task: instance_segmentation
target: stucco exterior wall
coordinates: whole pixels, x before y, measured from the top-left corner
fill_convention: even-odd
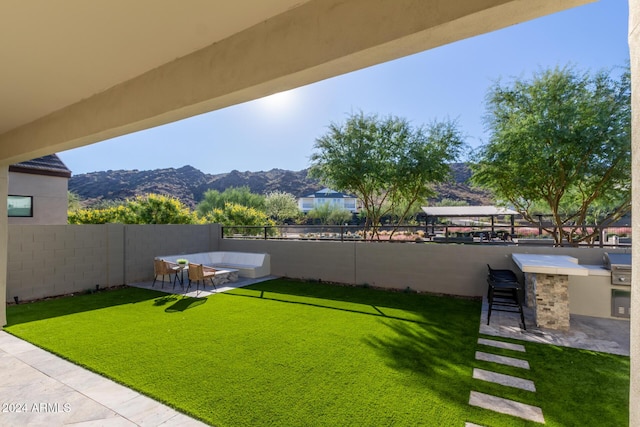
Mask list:
[[[632,260],[632,271],[640,271],[640,255],[638,257],[640,241],[640,187],[640,0],[629,0],[629,32],[630,62],[632,81],[632,164],[632,192],[633,196],[632,205],[632,238],[636,255]],[[640,426],[640,315],[640,275],[636,274],[632,276],[631,303],[631,312],[636,314],[631,317],[630,340],[630,352],[631,356],[630,369],[630,426]]]
[[[229,251],[266,252],[271,254],[271,274],[287,277],[337,282],[360,285],[365,284],[384,288],[403,289],[407,287],[417,291],[468,296],[482,296],[486,291],[487,263],[496,268],[511,268],[523,279],[522,275],[511,259],[511,253],[548,253],[573,256],[582,264],[602,264],[602,256],[606,249],[499,246],[465,245],[365,243],[361,242],[311,242],[222,239],[219,244],[220,250]]]
[[[612,316],[612,290],[616,290],[628,292],[632,289],[628,286],[612,286],[610,274],[606,276],[570,276],[568,285],[569,287],[569,303],[570,313],[588,316],[607,318],[622,318],[620,317]]]
[[[217,245],[220,230],[218,225],[132,225],[124,226],[123,236],[124,274],[123,283],[128,283],[146,280],[153,277],[153,258],[157,256],[183,254],[218,250]]]
[[[7,273],[8,232],[7,209],[7,203],[0,203],[0,327],[6,325],[6,313]],[[8,166],[0,166],[0,198],[6,200],[7,196],[8,182]],[[2,300],[2,296],[5,296],[5,300]]]
[[[9,224],[67,224],[68,194],[68,178],[42,175],[30,174],[14,172],[9,172],[8,185],[8,195],[33,196],[33,217],[8,217]]]

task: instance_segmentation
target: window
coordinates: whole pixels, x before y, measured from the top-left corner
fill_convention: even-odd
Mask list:
[[[8,217],[33,217],[33,196],[21,196],[9,195],[7,209],[8,207]]]
[[[345,199],[344,204],[345,209],[354,210],[356,209],[356,203],[355,199]]]

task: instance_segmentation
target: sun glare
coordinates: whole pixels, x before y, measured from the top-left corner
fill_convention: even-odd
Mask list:
[[[260,107],[270,113],[280,114],[288,112],[294,105],[296,101],[296,93],[292,90],[281,92],[259,99],[257,102]]]

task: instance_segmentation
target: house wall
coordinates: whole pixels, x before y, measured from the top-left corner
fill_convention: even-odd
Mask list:
[[[486,291],[486,263],[495,268],[509,268],[519,272],[511,260],[511,253],[550,253],[577,257],[581,264],[602,264],[602,256],[606,249],[527,247],[478,245],[299,241],[221,239],[220,226],[216,224],[202,225],[134,225],[109,224],[105,225],[59,225],[55,226],[10,225],[7,286],[7,300],[12,303],[14,296],[27,300],[94,289],[95,285],[110,286],[153,279],[153,257],[220,250],[227,251],[264,252],[271,254],[271,271],[273,275],[358,285],[367,284],[381,288],[402,289],[410,288],[417,291],[468,296],[482,296]]]
[[[640,258],[638,254],[640,247],[640,215],[636,214],[640,211],[640,77],[640,0],[629,0],[629,37],[631,78],[632,110],[632,192],[633,196],[632,201],[633,222],[632,237],[636,255],[632,260],[632,271],[640,271]],[[640,426],[640,316],[636,315],[640,312],[640,275],[634,273],[632,277],[631,296],[631,310],[634,314],[631,319],[630,338],[630,400],[629,405],[630,411],[629,426]]]
[[[349,210],[351,212],[357,212],[358,210],[357,198],[352,198],[348,197],[342,198],[325,198],[306,197],[298,199],[298,206],[301,211],[306,213],[317,207],[327,204],[331,205],[333,207]]]
[[[14,172],[9,172],[8,185],[8,195],[33,196],[33,217],[8,217],[8,224],[67,224],[68,196],[68,178],[45,175],[30,174]]]

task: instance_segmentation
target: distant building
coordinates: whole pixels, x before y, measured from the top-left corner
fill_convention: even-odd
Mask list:
[[[325,188],[310,195],[298,199],[299,209],[303,212],[308,212],[316,207],[326,204],[347,210],[353,213],[358,211],[357,197],[332,190],[328,188]]]
[[[68,181],[71,176],[71,172],[55,153],[54,154],[8,166],[8,223],[13,224],[67,224],[68,196]]]

